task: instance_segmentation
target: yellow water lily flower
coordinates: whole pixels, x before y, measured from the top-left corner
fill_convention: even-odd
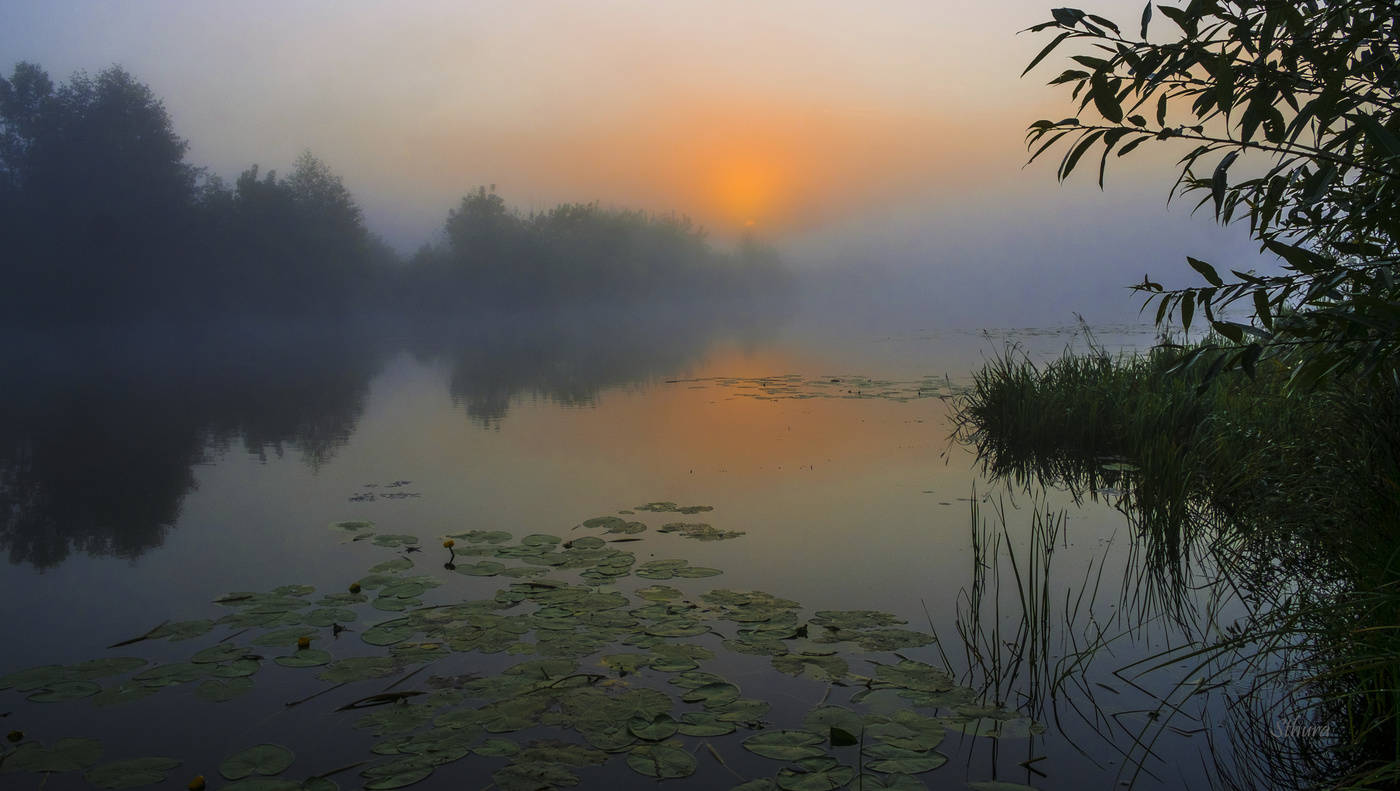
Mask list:
[[[188,788],[192,791],[200,791],[206,787],[205,779],[203,775],[198,775],[188,783]]]

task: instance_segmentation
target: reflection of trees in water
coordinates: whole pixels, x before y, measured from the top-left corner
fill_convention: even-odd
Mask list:
[[[312,465],[320,466],[348,441],[365,401],[377,363],[360,341],[325,332],[268,334],[252,339],[239,335],[170,338],[142,332],[102,338],[89,336],[13,342],[3,357],[7,385],[0,390],[0,546],[14,563],[28,562],[42,569],[59,564],[73,551],[134,558],[160,543],[179,517],[184,496],[197,486],[192,467],[207,459],[208,452],[238,443],[258,455],[294,448]]]
[[[62,562],[74,551],[132,559],[159,545],[180,516],[183,498],[197,487],[193,466],[237,446],[262,458],[294,450],[313,468],[327,464],[352,435],[387,347],[372,342],[367,329],[339,324],[319,327],[243,326],[236,331],[76,333],[62,338],[11,338],[0,353],[6,376],[0,383],[0,547],[12,561],[47,568]],[[499,426],[514,401],[529,395],[571,407],[591,404],[602,389],[639,383],[697,362],[712,342],[723,337],[749,341],[771,328],[774,320],[754,321],[731,311],[667,308],[499,315],[452,327],[429,323],[412,328],[425,340],[411,345],[419,356],[452,360],[451,396],[482,426]]]
[[[720,307],[663,305],[493,315],[450,333],[436,335],[434,342],[417,344],[415,350],[422,357],[451,360],[450,393],[454,403],[463,407],[470,419],[485,427],[498,427],[512,406],[527,397],[547,400],[565,407],[590,406],[604,389],[644,383],[659,375],[667,375],[699,362],[714,343],[725,338],[750,343],[771,333],[786,313],[780,305],[761,303],[727,303]]]

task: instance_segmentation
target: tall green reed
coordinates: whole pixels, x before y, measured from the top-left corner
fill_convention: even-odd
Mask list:
[[[1214,673],[1249,671],[1254,680],[1233,710],[1253,712],[1252,724],[1290,720],[1321,724],[1304,733],[1259,737],[1245,755],[1281,760],[1222,772],[1226,784],[1261,782],[1272,788],[1287,777],[1319,787],[1382,788],[1400,783],[1400,546],[1400,382],[1365,385],[1336,381],[1311,392],[1286,391],[1287,359],[1262,366],[1255,377],[1224,376],[1205,384],[1202,372],[1178,366],[1188,347],[1160,346],[1145,354],[1112,356],[1092,347],[1038,367],[1012,346],[976,375],[973,390],[958,402],[957,436],[977,446],[989,477],[1022,486],[1064,486],[1076,499],[1108,497],[1131,521],[1142,563],[1124,593],[1134,597],[1138,615],[1170,612],[1180,625],[1196,622],[1190,570],[1198,560],[1217,570],[1221,589],[1247,603],[1253,615],[1233,631],[1198,636],[1191,644],[1158,657],[1160,665],[1187,659]],[[1244,719],[1224,729],[1241,738]]]

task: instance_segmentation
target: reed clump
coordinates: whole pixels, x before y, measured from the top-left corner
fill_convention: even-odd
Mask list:
[[[1203,368],[1179,365],[1196,346],[1219,342],[1209,337],[1195,346],[1162,345],[1142,354],[1113,356],[1093,347],[1038,365],[1011,346],[975,376],[974,387],[959,402],[955,420],[958,436],[977,447],[989,476],[1019,484],[1063,486],[1077,497],[1107,497],[1134,522],[1145,562],[1164,591],[1185,590],[1185,568],[1193,557],[1207,556],[1256,611],[1245,629],[1196,648],[1199,657],[1237,656],[1244,650],[1260,684],[1302,691],[1272,696],[1275,716],[1304,717],[1327,726],[1312,730],[1313,745],[1288,754],[1314,757],[1291,769],[1269,766],[1270,783],[1283,781],[1277,771],[1297,771],[1293,779],[1319,785],[1318,769],[1325,763],[1323,788],[1388,788],[1400,783],[1400,463],[1400,381],[1335,380],[1306,392],[1289,388],[1290,362],[1286,357],[1266,361],[1249,377],[1242,372],[1209,378]]]

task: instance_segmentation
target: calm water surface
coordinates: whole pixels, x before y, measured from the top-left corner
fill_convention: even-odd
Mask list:
[[[650,526],[639,541],[616,544],[646,561],[673,557],[724,571],[720,577],[666,580],[691,599],[713,589],[760,590],[800,603],[803,619],[823,610],[877,610],[942,639],[899,655],[947,668],[969,686],[987,681],[959,636],[975,574],[973,502],[993,532],[1001,533],[1002,629],[981,642],[1006,646],[1000,665],[1014,665],[1020,607],[1009,559],[1027,562],[1033,514],[1050,513],[1060,526],[1048,579],[1047,649],[1053,663],[1091,623],[1112,627],[1133,549],[1126,519],[1103,502],[1076,505],[1062,492],[1035,494],[982,481],[970,450],[950,440],[951,401],[979,363],[1011,337],[1034,356],[1054,355],[1075,340],[1073,326],[989,334],[787,316],[757,320],[656,310],[492,319],[453,329],[240,328],[191,337],[162,332],[13,340],[0,417],[3,548],[11,561],[0,574],[1,673],[116,654],[176,662],[235,633],[226,626],[186,642],[152,641],[106,650],[165,621],[217,618],[229,612],[210,601],[230,591],[264,591],[289,583],[342,592],[375,564],[403,556],[446,584],[421,595],[426,605],[489,597],[521,579],[463,576],[444,569],[443,536],[476,530],[577,538],[600,533],[579,524],[653,501],[714,507],[703,514],[645,513],[624,516]],[[929,788],[963,788],[965,782],[997,779],[1047,789],[1185,787],[1202,781],[1209,763],[1204,696],[1188,700],[1167,729],[1152,712],[1190,670],[1176,665],[1129,683],[1110,672],[1167,645],[1166,629],[1155,639],[1115,643],[1081,687],[1063,687],[1054,702],[1026,671],[988,692],[985,702],[1019,709],[1050,729],[1029,738],[992,739],[950,732],[939,749],[950,762],[916,777]],[[289,709],[283,705],[330,687],[313,674],[265,664],[251,692],[225,704],[197,700],[190,682],[129,704],[98,708],[89,699],[36,704],[14,689],[0,692],[3,723],[47,744],[71,735],[103,740],[103,761],[153,754],[182,758],[166,785],[179,788],[197,773],[216,779],[221,759],[254,743],[284,743],[299,756],[285,776],[299,779],[367,759],[377,738],[353,726],[362,713],[334,710],[393,682],[368,681]],[[774,706],[763,718],[772,729],[793,728],[819,703],[844,703],[860,689],[774,673],[768,657],[732,654],[709,634],[685,638],[718,654],[703,665]],[[744,729],[723,738],[679,737],[700,765],[678,788],[728,788],[791,765],[743,750]],[[472,756],[442,766],[419,787],[485,787],[508,759]],[[434,674],[487,673],[536,657],[472,653],[450,655],[398,690]],[[316,643],[340,657],[371,652],[356,633],[396,615],[360,604],[354,630]],[[376,546],[326,526],[344,520],[373,521],[376,533],[416,535],[423,552]],[[619,757],[602,766],[576,769],[585,788],[649,785]],[[677,520],[745,533],[741,538],[703,543],[657,530]],[[1146,327],[1102,329],[1099,340],[1110,348],[1144,346],[1153,339]],[[900,657],[849,651],[852,673],[867,675]],[[1132,772],[1134,734],[1151,735],[1155,754]],[[675,692],[662,672],[646,671],[621,681]],[[37,788],[41,775],[0,774],[0,788]],[[78,771],[50,775],[45,788],[85,788]],[[630,597],[653,581],[621,576],[614,588]],[[506,738],[578,738],[542,727]],[[361,787],[357,769],[333,777],[344,789]],[[607,673],[595,655],[580,660],[586,671]],[[719,620],[712,629],[730,638],[735,624]],[[549,576],[578,583],[577,570]],[[876,712],[899,699],[871,699]]]

